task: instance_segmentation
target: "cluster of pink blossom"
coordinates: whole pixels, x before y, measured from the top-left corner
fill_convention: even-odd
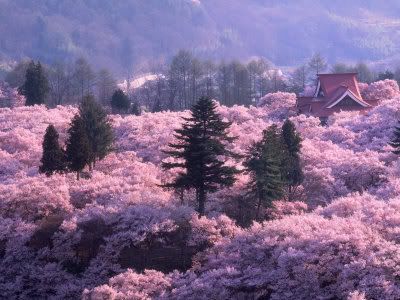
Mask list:
[[[366,99],[365,97],[367,89],[368,89],[369,85],[368,83],[360,82],[358,82],[358,86],[361,96]]]
[[[145,270],[143,274],[139,274],[129,269],[125,272],[110,279],[109,285],[102,285],[97,287],[92,290],[85,289],[82,297],[84,300],[99,299],[121,299],[144,300],[148,300],[153,299],[157,296],[163,294],[163,292],[171,287],[171,280],[162,273],[154,270]]]
[[[374,82],[367,86],[365,86],[365,84],[361,86],[361,90],[360,91],[365,99],[376,100],[384,100],[391,99],[399,95],[400,94],[399,87],[396,81],[395,80],[385,79],[387,80],[378,81]]]
[[[162,152],[173,138],[173,131],[182,124],[182,119],[188,112],[145,113],[141,116],[111,116],[116,137],[116,151],[97,164],[93,171],[78,182],[71,173],[47,177],[38,173],[43,135],[47,126],[53,123],[60,135],[60,142],[65,143],[69,123],[77,109],[72,106],[47,109],[43,106],[8,108],[0,108],[0,273],[0,289],[5,298],[79,298],[83,294],[84,299],[215,299],[234,298],[307,299],[323,298],[356,299],[398,299],[400,295],[399,268],[400,263],[399,230],[400,163],[387,145],[399,116],[400,98],[387,99],[367,113],[343,112],[334,115],[326,127],[320,126],[317,118],[294,115],[294,94],[276,93],[264,97],[259,107],[217,107],[224,120],[232,122],[230,134],[237,137],[231,149],[243,155],[251,143],[260,138],[263,130],[274,122],[279,124],[289,116],[303,137],[301,156],[305,179],[301,188],[302,195],[298,202],[277,202],[266,212],[272,221],[257,223],[246,229],[236,225],[226,214],[233,216],[245,206],[247,175],[240,173],[234,186],[209,195],[207,206],[207,216],[199,219],[194,213],[194,195],[186,194],[183,199],[159,186],[174,173],[161,170],[160,162],[167,156]],[[169,262],[158,268],[152,263],[161,253],[187,257],[193,264],[179,267],[175,272]],[[369,85],[370,91],[390,89],[391,83],[385,80],[383,85]],[[231,160],[239,169],[243,168],[241,160]],[[153,247],[153,257],[143,258]]]
[[[296,94],[292,93],[281,92],[272,93],[268,94],[261,98],[257,104],[258,107],[266,106],[268,113],[268,117],[273,120],[283,120],[289,116],[293,116],[296,112],[295,108],[296,100]]]
[[[286,216],[291,215],[300,215],[306,212],[307,212],[308,208],[306,203],[301,201],[274,201],[271,208],[267,209],[267,215],[272,219],[280,219]]]
[[[150,161],[158,164],[166,156],[161,152],[170,141],[175,129],[179,128],[183,120],[181,117],[188,116],[188,112],[163,112],[161,113],[145,113],[138,117],[132,115],[130,116],[126,116],[114,115],[113,120],[113,125],[118,139],[116,145],[119,151],[135,151],[139,157],[146,161]]]

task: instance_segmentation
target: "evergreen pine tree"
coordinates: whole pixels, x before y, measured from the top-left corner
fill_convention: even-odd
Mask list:
[[[168,144],[173,150],[164,152],[177,159],[182,162],[170,163],[162,163],[164,169],[181,168],[185,171],[179,173],[173,182],[165,185],[168,188],[173,188],[178,192],[182,190],[194,189],[196,193],[196,199],[198,203],[198,211],[200,216],[204,215],[207,192],[215,192],[219,186],[231,186],[235,180],[235,176],[238,172],[235,168],[226,165],[226,161],[228,157],[235,157],[235,154],[226,149],[226,145],[232,142],[234,138],[228,136],[226,130],[230,127],[230,122],[224,122],[216,111],[216,104],[210,99],[206,97],[202,97],[191,109],[191,117],[184,118],[185,122],[180,130],[176,130],[175,135],[177,143]]]
[[[301,147],[301,137],[296,131],[295,125],[288,118],[284,123],[282,127],[282,140],[284,148],[283,154],[282,165],[282,174],[283,180],[287,189],[287,198],[290,202],[292,199],[297,187],[302,183],[304,177],[300,162],[300,157],[299,155]]]
[[[70,171],[77,172],[77,178],[79,181],[80,173],[84,168],[90,161],[91,154],[91,150],[88,138],[86,132],[83,120],[79,115],[75,115],[71,123],[70,127],[68,131],[69,135],[66,145],[66,154],[68,163],[68,167]]]
[[[389,145],[393,147],[394,149],[392,152],[397,155],[400,155],[400,126],[396,126],[394,130],[393,135],[394,135],[392,139],[389,143]],[[400,121],[397,122],[400,124]]]
[[[131,109],[131,114],[138,116],[141,114],[141,110],[139,105],[135,100],[132,104]]]
[[[58,140],[59,136],[54,126],[53,125],[49,125],[46,130],[45,136],[42,144],[43,152],[41,160],[41,165],[39,168],[39,173],[44,173],[48,176],[52,175],[55,172],[62,172],[66,170],[66,159],[64,150],[60,146]]]
[[[129,109],[130,105],[130,102],[128,97],[120,88],[113,93],[111,101],[111,105],[113,112],[122,112],[126,113]]]
[[[283,192],[282,187],[283,187],[281,169],[281,163],[282,159],[281,152],[282,146],[280,137],[276,125],[273,125],[263,132],[263,138],[259,141],[254,143],[250,148],[244,164],[250,176],[249,189],[251,194],[257,198],[257,202],[256,219],[258,219],[261,207],[269,207],[273,200],[277,200],[281,197]]]
[[[39,61],[36,65],[32,60],[27,69],[25,77],[25,81],[23,85],[19,88],[19,92],[26,97],[26,101],[25,105],[29,106],[37,104],[44,104],[47,95],[49,91],[49,84],[48,80]]]
[[[89,95],[85,96],[79,107],[79,114],[83,122],[84,126],[91,150],[90,153],[90,158],[88,163],[90,168],[95,165],[96,160],[102,160],[106,155],[112,151],[113,137],[112,127],[106,113],[100,104],[96,102],[93,97],[94,96]]]

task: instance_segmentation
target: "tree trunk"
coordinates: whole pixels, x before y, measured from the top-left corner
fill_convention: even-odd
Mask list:
[[[184,191],[182,188],[179,193],[180,195],[179,194],[180,197],[181,205],[185,204],[184,203]]]
[[[174,103],[176,91],[174,90],[170,92],[169,99],[168,104],[169,102],[169,108],[172,112],[173,111],[175,110]]]
[[[260,191],[258,191],[258,200],[256,212],[255,220],[258,220],[259,219],[259,215],[261,206],[262,199]]]
[[[199,217],[204,216],[205,206],[206,197],[206,193],[204,189],[204,187],[200,187],[198,193],[198,202],[199,206],[198,210],[199,214]]]
[[[80,180],[80,171],[77,171],[77,180]]]
[[[261,200],[259,199],[257,206],[256,214],[255,219],[258,220],[259,218],[260,209],[261,205]]]

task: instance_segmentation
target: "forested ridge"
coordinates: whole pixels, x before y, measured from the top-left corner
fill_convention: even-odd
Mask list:
[[[248,59],[253,56],[264,57],[279,66],[292,66],[304,61],[315,52],[322,52],[331,63],[335,61],[355,62],[359,60],[380,61],[384,59],[388,65],[398,58],[398,16],[399,4],[397,0],[379,1],[325,1],[307,0],[295,1],[255,0],[233,2],[228,0],[175,0],[159,1],[151,0],[105,1],[37,0],[19,0],[13,1],[1,0],[0,5],[0,61],[18,61],[27,57],[49,64],[59,60],[70,62],[82,56],[101,68],[108,68],[114,73],[124,75],[149,66],[154,61],[167,61],[180,49],[189,49],[204,58]]]

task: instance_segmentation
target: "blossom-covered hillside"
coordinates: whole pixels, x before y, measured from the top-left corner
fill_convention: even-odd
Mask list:
[[[230,133],[237,137],[232,150],[243,154],[252,142],[259,139],[263,130],[274,122],[279,124],[288,116],[294,122],[303,139],[301,156],[305,179],[296,202],[277,201],[265,214],[274,219],[244,227],[239,226],[246,192],[247,174],[238,175],[235,186],[210,194],[206,216],[199,219],[193,208],[193,195],[185,195],[183,199],[159,186],[173,176],[173,171],[164,172],[160,162],[167,157],[162,151],[173,138],[174,129],[179,128],[187,112],[146,113],[141,116],[111,116],[116,138],[115,151],[97,164],[94,170],[78,182],[73,174],[46,176],[38,172],[42,152],[41,143],[47,126],[52,123],[60,134],[61,143],[65,143],[68,125],[77,109],[73,107],[46,108],[41,106],[0,109],[0,275],[0,289],[4,298],[33,298],[138,299],[400,299],[400,164],[388,144],[400,112],[400,98],[397,86],[391,80],[363,88],[381,100],[380,105],[365,114],[343,112],[333,116],[326,127],[320,126],[317,118],[295,115],[293,108],[295,98],[293,94],[282,93],[270,94],[260,100],[259,107],[218,107],[218,113],[231,122]],[[241,160],[233,162],[239,169],[243,168]]]

